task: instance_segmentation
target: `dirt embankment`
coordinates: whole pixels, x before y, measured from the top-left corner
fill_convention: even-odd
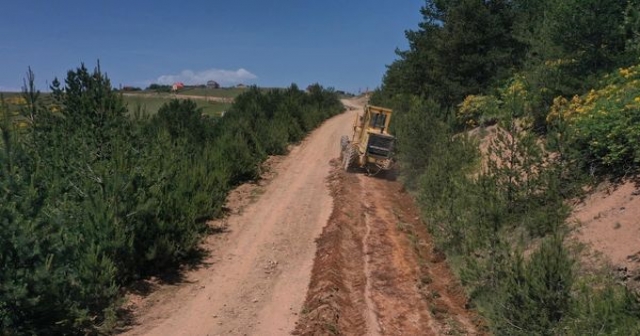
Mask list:
[[[640,292],[640,181],[638,177],[634,179],[629,179],[617,184],[602,184],[582,201],[574,206],[571,220],[575,222],[575,230],[573,237],[590,248],[591,255],[590,262],[610,264],[611,268],[622,281],[631,288]]]

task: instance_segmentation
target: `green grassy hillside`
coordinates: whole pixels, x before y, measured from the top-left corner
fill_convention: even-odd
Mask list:
[[[142,111],[152,115],[157,113],[160,107],[165,104],[170,102],[173,98],[168,95],[156,96],[134,95],[127,95],[122,97],[128,108],[129,112],[134,112],[139,106]],[[219,116],[224,111],[228,110],[232,104],[228,103],[195,99],[194,101],[201,110],[202,108],[202,113],[209,116]]]

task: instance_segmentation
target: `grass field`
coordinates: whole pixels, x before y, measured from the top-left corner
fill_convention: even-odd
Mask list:
[[[172,99],[170,95],[155,97],[144,96],[140,96],[123,96],[124,100],[127,105],[130,113],[131,112],[135,111],[139,105],[143,112],[145,112],[151,115],[155,114],[164,103],[168,103]],[[211,116],[219,116],[222,112],[227,110],[231,107],[232,103],[226,103],[202,100],[194,100],[198,107],[202,109],[202,113]]]
[[[141,95],[123,96],[124,101],[127,105],[129,112],[132,112],[140,106],[141,110],[151,115],[155,114],[163,104],[168,102],[173,98],[171,94],[164,95],[151,96]],[[232,104],[228,103],[202,100],[198,99],[194,99],[199,108],[201,108],[203,113],[210,116],[218,116],[224,111],[228,110]],[[21,97],[22,93],[8,92],[0,93],[4,99],[4,103],[12,114],[16,114],[22,101]],[[46,101],[49,96],[49,93],[43,93],[40,98]]]
[[[0,103],[2,108],[6,108],[13,115],[17,115],[20,108],[24,103],[24,99],[22,98],[22,94],[18,92],[0,92],[1,99]]]
[[[180,95],[197,96],[207,98],[224,98],[225,102],[211,101],[204,99],[193,99],[204,114],[211,116],[220,116],[222,112],[228,110],[232,105],[231,101],[239,95],[248,90],[248,88],[226,88],[212,89],[208,88],[188,87],[176,93]],[[123,98],[128,108],[129,112],[134,112],[139,106],[143,112],[151,115],[155,114],[163,104],[168,102],[176,97],[174,93],[162,92],[158,93],[151,91],[138,91],[136,92],[126,92]],[[6,104],[11,112],[17,112],[18,108],[17,102],[22,93],[16,92],[0,92],[4,99]],[[50,94],[42,93],[40,98],[46,100]],[[263,91],[269,91],[277,88],[259,88]]]
[[[125,92],[129,95],[145,95],[152,94],[156,96],[167,97],[173,96],[174,94],[207,97],[225,98],[232,99],[247,91],[250,87],[240,88],[233,87],[229,88],[222,88],[216,89],[196,87],[186,87],[175,93],[169,92],[157,92],[153,90],[135,91]],[[277,90],[282,88],[259,87],[259,90],[264,91]]]
[[[235,98],[236,97],[248,89],[242,88],[221,88],[217,89],[201,88],[186,88],[179,91],[179,94],[199,96],[208,97]]]

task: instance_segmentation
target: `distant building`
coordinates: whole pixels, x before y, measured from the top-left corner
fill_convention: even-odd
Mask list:
[[[181,82],[177,82],[172,85],[172,91],[174,91],[174,92],[184,88],[184,84]]]
[[[246,87],[245,84],[240,83],[240,84],[237,85],[237,88],[245,88]]]
[[[209,80],[206,85],[208,89],[209,88],[212,89],[216,89],[220,88],[220,84],[215,81],[211,80]]]

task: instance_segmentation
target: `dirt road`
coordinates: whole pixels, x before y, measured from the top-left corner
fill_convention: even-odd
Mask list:
[[[138,324],[128,334],[138,335],[283,335],[293,330],[307,292],[316,246],[314,241],[320,234],[332,211],[332,201],[326,182],[330,169],[330,159],[338,155],[340,136],[349,132],[354,110],[327,121],[274,168],[279,174],[261,191],[262,195],[239,214],[230,216],[227,226],[230,232],[224,234],[224,242],[215,236],[211,242],[212,257],[207,261],[208,267],[188,273],[185,281],[192,283],[177,289],[175,294],[157,298],[160,302],[152,303],[156,298],[147,298],[143,305],[145,311],[135,318]]]
[[[295,330],[295,334],[398,335],[438,334],[453,331],[463,334],[476,334],[473,318],[464,308],[465,299],[439,255],[434,258],[428,238],[409,197],[397,182],[345,173],[337,167],[340,136],[351,133],[351,124],[362,102],[351,100],[344,103],[354,109],[327,121],[273,168],[275,175],[266,186],[250,189],[243,197],[256,199],[226,219],[229,232],[211,237],[205,247],[212,252],[204,267],[186,273],[184,281],[174,287],[163,286],[136,304],[133,328],[125,333],[129,335],[287,335]]]

